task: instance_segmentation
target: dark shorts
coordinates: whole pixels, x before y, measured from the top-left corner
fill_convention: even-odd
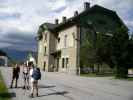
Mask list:
[[[19,75],[13,75],[12,79],[13,78],[14,79],[18,79],[19,77]]]
[[[29,78],[29,74],[28,73],[24,73],[23,71],[23,76],[24,80],[28,80]]]

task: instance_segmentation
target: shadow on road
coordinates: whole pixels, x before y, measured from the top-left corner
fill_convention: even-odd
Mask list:
[[[53,88],[57,86],[51,85],[39,85],[38,88]],[[13,87],[12,88],[8,87],[8,89],[19,89],[24,87],[22,86],[18,86],[17,88]]]
[[[57,86],[51,85],[39,85],[38,88],[53,88]]]
[[[24,87],[20,86],[17,86],[19,87],[11,87],[13,88],[9,87],[7,88],[9,89],[19,89]]]
[[[67,91],[61,91],[63,92],[59,92],[49,93],[44,95],[40,95],[37,97],[40,97],[52,95],[64,95],[68,93]]]
[[[4,92],[6,93],[0,93],[0,98],[4,98],[2,99],[6,98],[9,98],[16,97],[16,93],[10,93]]]

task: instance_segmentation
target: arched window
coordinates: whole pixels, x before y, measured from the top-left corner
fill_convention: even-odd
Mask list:
[[[44,48],[44,53],[46,56],[47,49],[46,45]]]
[[[67,35],[65,35],[64,40],[64,46],[66,49],[67,45]]]
[[[47,40],[47,34],[46,32],[44,36],[45,40],[46,42]]]

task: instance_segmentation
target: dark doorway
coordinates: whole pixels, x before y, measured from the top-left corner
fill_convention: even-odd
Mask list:
[[[58,73],[59,69],[59,58],[57,58],[57,63],[56,68],[57,68],[56,70]]]
[[[44,64],[43,68],[44,72],[46,67],[46,62],[44,60]]]

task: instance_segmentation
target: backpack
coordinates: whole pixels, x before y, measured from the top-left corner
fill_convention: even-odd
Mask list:
[[[42,79],[41,78],[41,73],[39,68],[34,68],[33,71],[32,78],[36,80]]]

